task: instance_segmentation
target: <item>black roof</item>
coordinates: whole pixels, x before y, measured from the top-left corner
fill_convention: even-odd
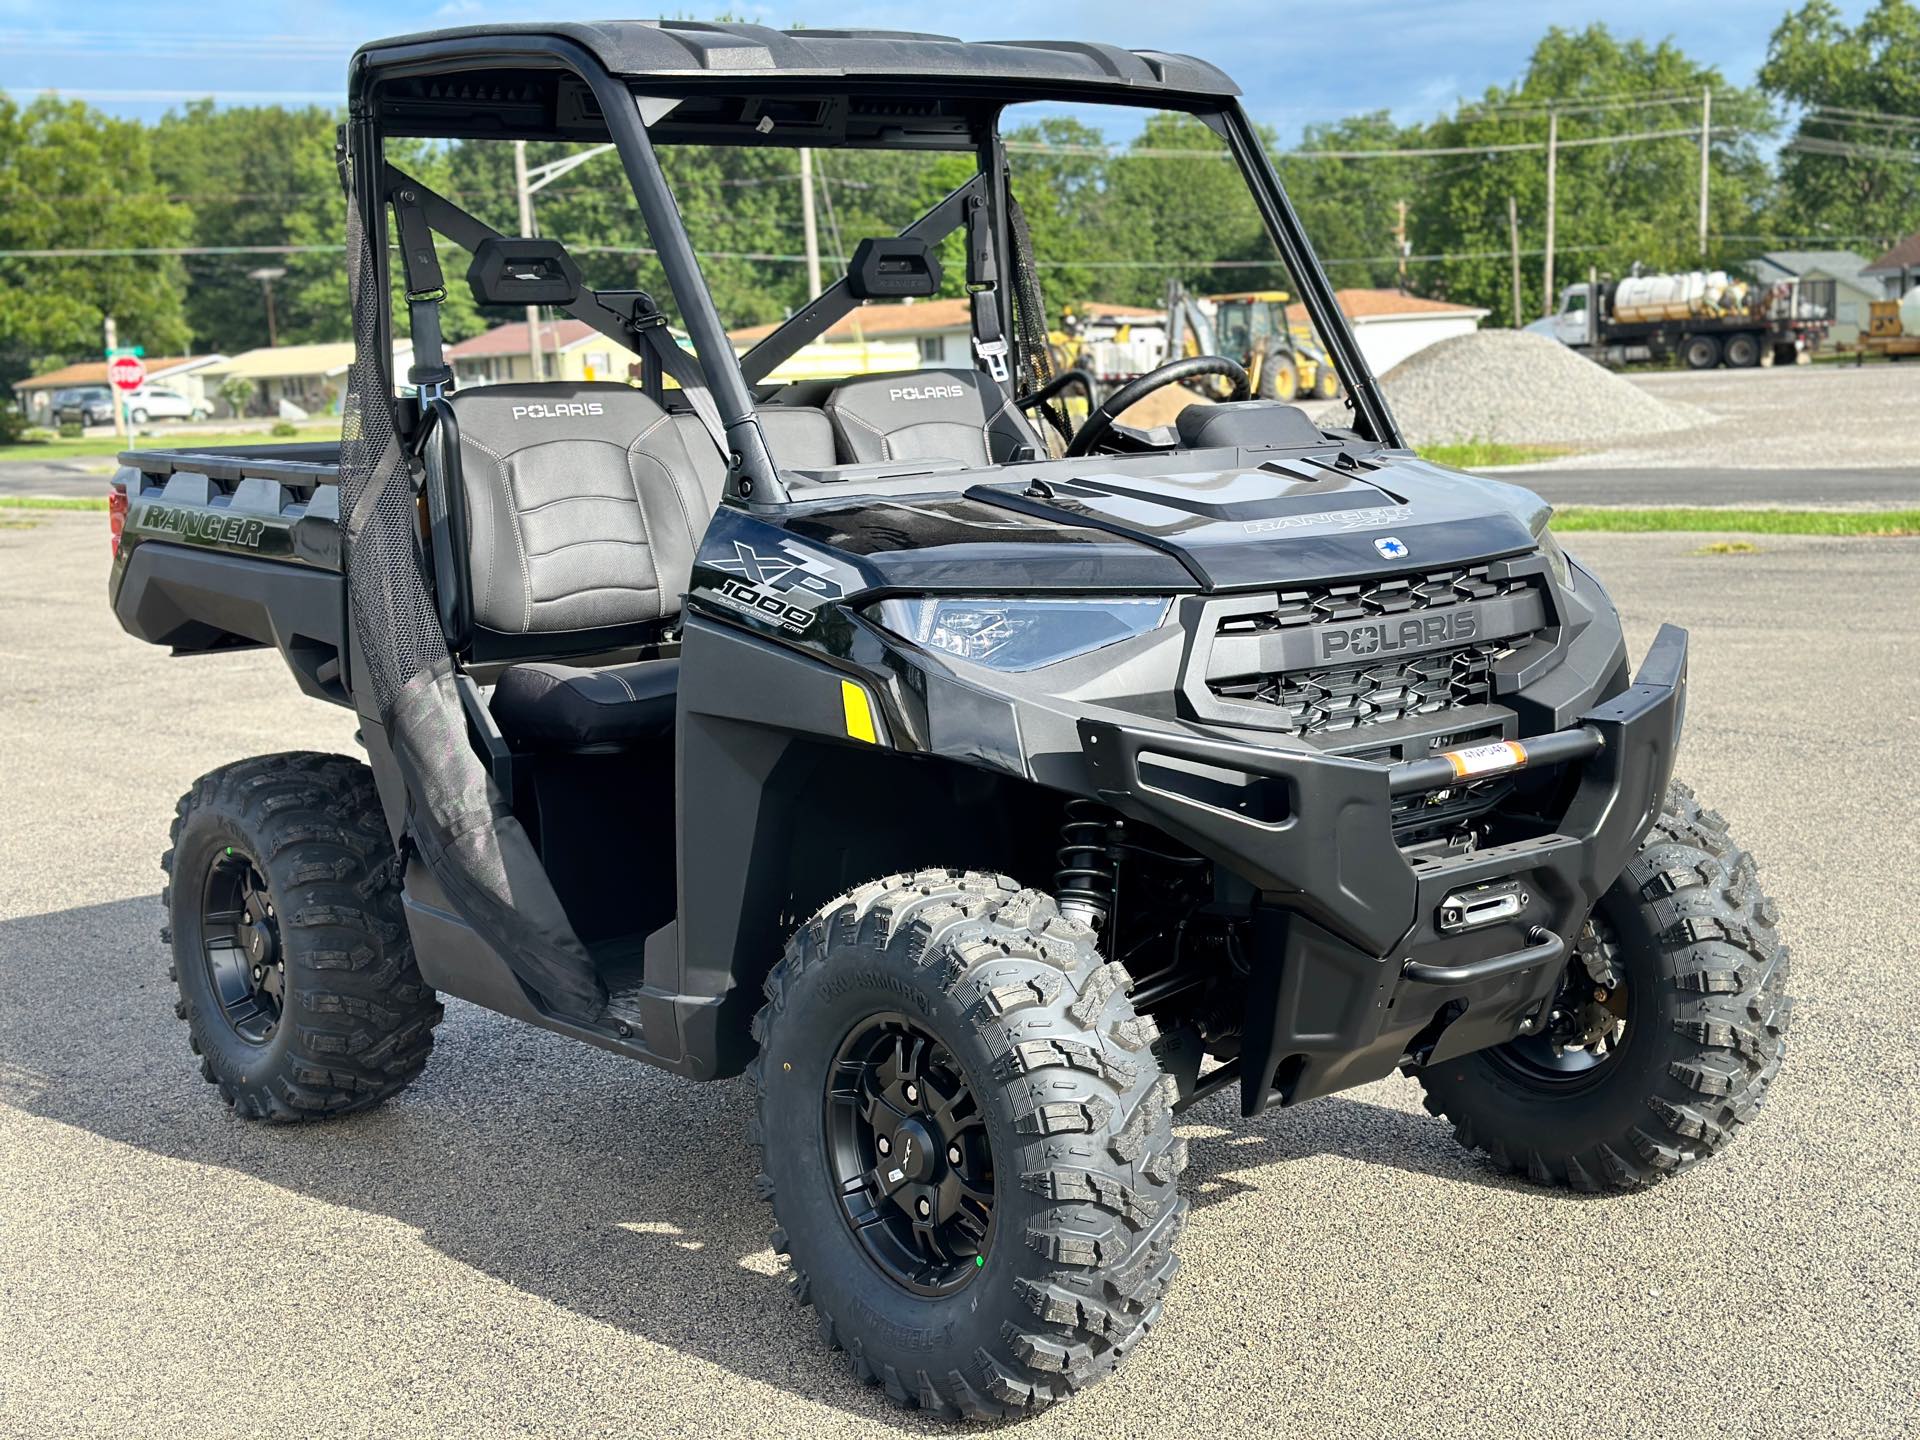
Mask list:
[[[529,23],[457,28],[399,36],[362,46],[358,54],[504,36],[557,36],[583,47],[618,77],[722,80],[735,87],[759,79],[807,77],[985,81],[1143,93],[1165,92],[1207,96],[1237,96],[1239,88],[1218,68],[1189,56],[1076,41],[1014,41],[968,42],[940,35],[888,31],[817,29],[782,31],[759,25],[676,20]]]

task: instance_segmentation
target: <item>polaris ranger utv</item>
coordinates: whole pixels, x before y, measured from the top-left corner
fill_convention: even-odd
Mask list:
[[[452,30],[374,43],[356,54],[340,147],[357,349],[342,445],[128,454],[115,481],[112,605],[127,631],[185,654],[274,645],[305,692],[356,711],[365,760],[296,753],[240,761],[203,777],[180,802],[164,870],[178,1006],[207,1079],[247,1119],[306,1121],[376,1105],[422,1072],[444,993],[699,1081],[749,1075],[772,1237],[826,1339],[899,1402],[970,1417],[1036,1410],[1111,1370],[1160,1316],[1185,1211],[1174,1111],[1232,1086],[1247,1117],[1402,1072],[1498,1168],[1583,1190],[1633,1189],[1708,1157],[1753,1117],[1783,1058],[1785,954],[1749,857],[1671,775],[1685,705],[1686,635],[1664,626],[1634,673],[1601,584],[1558,547],[1535,495],[1422,463],[1405,445],[1227,77],[1193,58],[1078,43],[977,44],[921,35],[618,21]],[[1194,116],[1244,195],[1349,389],[1350,426],[1324,429],[1278,399],[1193,405],[1160,430],[1119,419],[1141,395],[1211,372],[1246,390],[1233,359],[1184,357],[1128,384],[1072,426],[1047,359],[1044,288],[1002,114],[1038,102],[1143,107]],[[958,184],[893,234],[859,235],[841,277],[737,355],[688,227],[669,180],[676,146],[932,156]],[[591,248],[505,233],[398,166],[392,139],[609,145],[665,281],[655,294],[587,284]],[[438,312],[454,254],[483,306],[550,306],[634,365],[624,378],[453,385]],[[961,294],[966,348],[911,371],[780,382],[774,372],[867,302],[932,304],[943,289]],[[394,376],[394,296],[408,312],[411,368]]]

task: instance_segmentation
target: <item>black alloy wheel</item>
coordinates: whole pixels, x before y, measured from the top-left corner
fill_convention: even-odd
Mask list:
[[[1496,1169],[1589,1192],[1634,1190],[1686,1169],[1723,1149],[1756,1118],[1783,1062],[1791,1003],[1785,992],[1790,957],[1778,934],[1779,910],[1761,888],[1753,858],[1733,840],[1726,821],[1675,781],[1638,852],[1599,900],[1538,1031],[1419,1070],[1428,1110],[1450,1122],[1461,1144],[1484,1152]]]
[[[829,1162],[845,1220],[868,1257],[894,1282],[917,1296],[947,1295],[964,1287],[985,1264],[994,1233],[994,1170],[984,1114],[958,1061],[941,1042],[902,1013],[875,1014],[856,1025],[839,1047],[828,1073],[825,1101]]]
[[[366,1108],[399,1092],[425,1065],[442,1008],[415,965],[402,903],[401,875],[370,769],[344,757],[298,752],[240,761],[202,776],[179,802],[162,866],[168,880],[160,898],[168,919],[161,935],[171,952],[168,976],[178,988],[173,1012],[185,1023],[202,1074],[243,1119],[279,1122],[310,1120]]]
[[[229,845],[211,864],[204,882],[201,911],[202,954],[212,992],[228,1025],[242,1040],[255,1045],[266,1044],[280,1023],[284,1005],[286,969],[277,920],[266,882],[251,856]]]

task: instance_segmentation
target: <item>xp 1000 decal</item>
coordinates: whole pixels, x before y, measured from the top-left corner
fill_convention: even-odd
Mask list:
[[[700,568],[711,571],[697,592],[726,606],[795,634],[808,630],[819,607],[842,598],[856,579],[846,568],[798,544],[764,532],[750,540],[734,537],[710,537],[700,556]]]

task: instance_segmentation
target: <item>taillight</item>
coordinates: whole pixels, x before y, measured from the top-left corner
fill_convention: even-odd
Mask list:
[[[125,483],[117,480],[110,483],[108,506],[111,551],[114,558],[118,556],[129,506],[129,499]]]

